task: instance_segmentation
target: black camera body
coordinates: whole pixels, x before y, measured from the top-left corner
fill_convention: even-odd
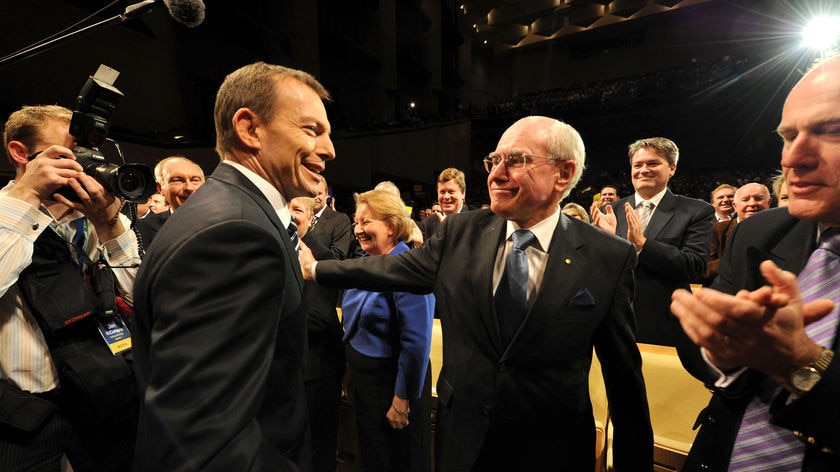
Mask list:
[[[110,126],[110,116],[124,95],[111,84],[119,73],[103,64],[94,76],[89,77],[79,93],[70,125],[70,133],[76,140],[77,145],[73,150],[74,155],[86,174],[92,177],[113,195],[130,202],[145,203],[156,190],[156,186],[152,170],[144,164],[117,164],[109,163],[98,149],[106,139]],[[56,192],[72,201],[79,202],[79,198],[71,187],[63,187]],[[105,77],[111,77],[110,83]]]
[[[86,174],[94,178],[111,194],[131,202],[145,203],[151,194],[155,192],[156,188],[153,175],[149,167],[143,164],[126,164],[120,165],[109,163],[105,160],[103,154],[96,150],[76,145],[73,149],[74,155]],[[78,202],[79,198],[71,187],[62,187],[56,193],[60,194],[72,201]]]

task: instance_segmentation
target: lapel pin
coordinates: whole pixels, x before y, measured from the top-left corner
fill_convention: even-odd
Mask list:
[[[567,265],[571,264],[571,260],[567,258],[566,260],[565,258],[565,262]]]

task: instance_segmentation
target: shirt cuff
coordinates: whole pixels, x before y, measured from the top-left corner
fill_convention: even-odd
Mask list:
[[[701,347],[701,356],[708,366],[717,374],[718,378],[713,385],[719,388],[726,388],[738,379],[747,369],[747,367],[741,367],[731,372],[726,373],[721,370],[710,361],[707,355],[707,350]]]
[[[18,233],[29,240],[34,242],[47,227],[52,223],[53,219],[48,215],[40,211],[40,208],[36,207],[25,201],[12,197],[4,196],[2,199],[2,206],[5,210],[0,213],[0,227],[5,227]]]

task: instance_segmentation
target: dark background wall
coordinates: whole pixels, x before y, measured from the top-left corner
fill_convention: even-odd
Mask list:
[[[58,45],[40,55],[0,65],[0,112],[4,116],[24,104],[58,103],[72,108],[80,85],[102,62],[122,72],[115,85],[126,94],[113,116],[111,136],[121,142],[128,160],[151,164],[171,153],[185,154],[210,172],[215,166],[212,110],[215,92],[227,72],[258,59],[307,70],[320,78],[336,99],[328,108],[339,158],[327,165],[328,181],[345,194],[366,188],[387,177],[423,199],[434,192],[435,175],[448,165],[466,170],[473,194],[480,193],[486,177],[479,160],[494,147],[502,131],[516,119],[529,114],[545,114],[565,120],[581,131],[588,149],[588,169],[581,187],[623,177],[626,144],[640,137],[663,135],[674,139],[682,149],[679,174],[725,169],[757,169],[770,172],[777,167],[780,144],[772,132],[779,118],[783,96],[815,56],[798,48],[798,32],[809,16],[837,9],[836,3],[819,0],[758,1],[754,0],[369,0],[328,1],[256,0],[206,0],[206,20],[194,29],[175,23],[164,8]],[[0,3],[0,54],[6,55],[59,31],[108,4],[101,0],[34,0]],[[132,2],[118,1],[93,20],[111,19]],[[12,178],[12,168],[3,159],[0,177]]]

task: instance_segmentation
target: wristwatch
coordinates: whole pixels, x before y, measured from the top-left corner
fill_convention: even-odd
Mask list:
[[[834,356],[834,352],[829,349],[824,349],[815,361],[810,364],[791,369],[788,378],[790,386],[794,389],[796,394],[802,394],[809,391],[821,380],[822,374],[826,371]]]

